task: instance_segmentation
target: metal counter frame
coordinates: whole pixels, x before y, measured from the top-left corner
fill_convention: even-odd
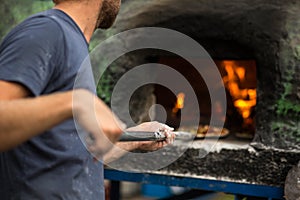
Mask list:
[[[127,172],[119,171],[111,169],[105,169],[104,174],[105,179],[116,181],[120,181],[137,182],[145,184],[152,184],[170,186],[178,186],[187,188],[196,189],[207,191],[223,192],[236,195],[236,200],[241,199],[245,197],[261,197],[265,198],[269,200],[276,199],[283,199],[284,193],[284,189],[281,187],[268,186],[264,185],[260,185],[245,183],[238,183],[225,181],[204,179],[199,178],[187,177],[173,176],[156,174],[146,173],[139,173]]]

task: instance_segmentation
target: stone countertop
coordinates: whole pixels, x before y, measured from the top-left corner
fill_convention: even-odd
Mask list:
[[[288,172],[292,167],[297,164],[300,159],[300,151],[289,150],[283,150],[272,148],[262,147],[259,149],[252,146],[249,141],[243,140],[237,140],[233,137],[229,137],[225,139],[213,140],[196,140],[189,144],[185,142],[178,142],[148,157],[148,153],[142,152],[135,152],[139,156],[126,155],[117,161],[109,165],[113,168],[126,171],[134,171],[175,176],[211,179],[245,183],[250,183],[274,186],[283,186]],[[158,168],[158,163],[162,163],[164,158],[169,158],[172,157],[177,158],[164,167]]]

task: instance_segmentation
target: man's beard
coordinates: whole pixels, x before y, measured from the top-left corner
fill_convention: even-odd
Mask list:
[[[107,29],[111,27],[115,21],[116,18],[120,8],[120,0],[104,0],[103,3],[102,8],[101,8],[96,28]]]

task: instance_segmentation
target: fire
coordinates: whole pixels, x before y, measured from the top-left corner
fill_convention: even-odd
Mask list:
[[[246,80],[247,82],[246,75],[246,68],[242,66],[236,65],[238,64],[234,61],[223,61],[222,63],[227,74],[227,75],[223,77],[223,80],[227,89],[228,89],[233,99],[234,103],[234,105],[243,118],[244,119],[244,123],[251,121],[250,118],[251,113],[252,109],[256,104],[256,89],[248,88],[241,88],[241,85],[245,83]]]
[[[177,100],[175,106],[172,111],[174,112],[172,113],[177,113],[179,109],[180,109],[184,108],[184,104],[185,94],[183,93],[179,93],[177,96]]]
[[[241,81],[244,81],[245,79],[245,72],[246,72],[245,68],[241,67],[237,67],[236,70],[237,75]]]

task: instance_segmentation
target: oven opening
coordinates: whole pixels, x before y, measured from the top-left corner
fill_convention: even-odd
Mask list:
[[[156,97],[156,103],[164,107],[167,116],[161,117],[160,110],[156,110],[155,120],[161,121],[165,120],[167,125],[171,126],[178,130],[196,133],[199,138],[208,137],[215,137],[220,133],[220,138],[229,136],[241,139],[253,139],[255,132],[255,111],[257,91],[256,68],[256,61],[251,59],[243,60],[235,60],[227,59],[219,60],[215,59],[214,61],[222,77],[223,83],[225,87],[227,103],[227,108],[223,108],[221,103],[217,101],[211,102],[209,95],[208,89],[202,77],[188,62],[181,58],[177,57],[160,57],[159,63],[169,66],[181,73],[190,83],[197,96],[200,110],[200,117],[199,124],[188,124],[195,116],[193,109],[188,103],[188,97],[184,91],[174,94],[164,86],[155,85],[154,93]],[[216,118],[224,123],[224,127],[209,127],[212,111],[218,117]],[[216,92],[222,88],[221,84],[215,84],[214,89]],[[181,110],[186,109],[192,112],[187,112],[186,116],[183,116]],[[226,116],[222,115],[223,109],[226,109]],[[211,110],[211,104],[214,104],[214,110]],[[179,124],[185,124],[183,127]]]

